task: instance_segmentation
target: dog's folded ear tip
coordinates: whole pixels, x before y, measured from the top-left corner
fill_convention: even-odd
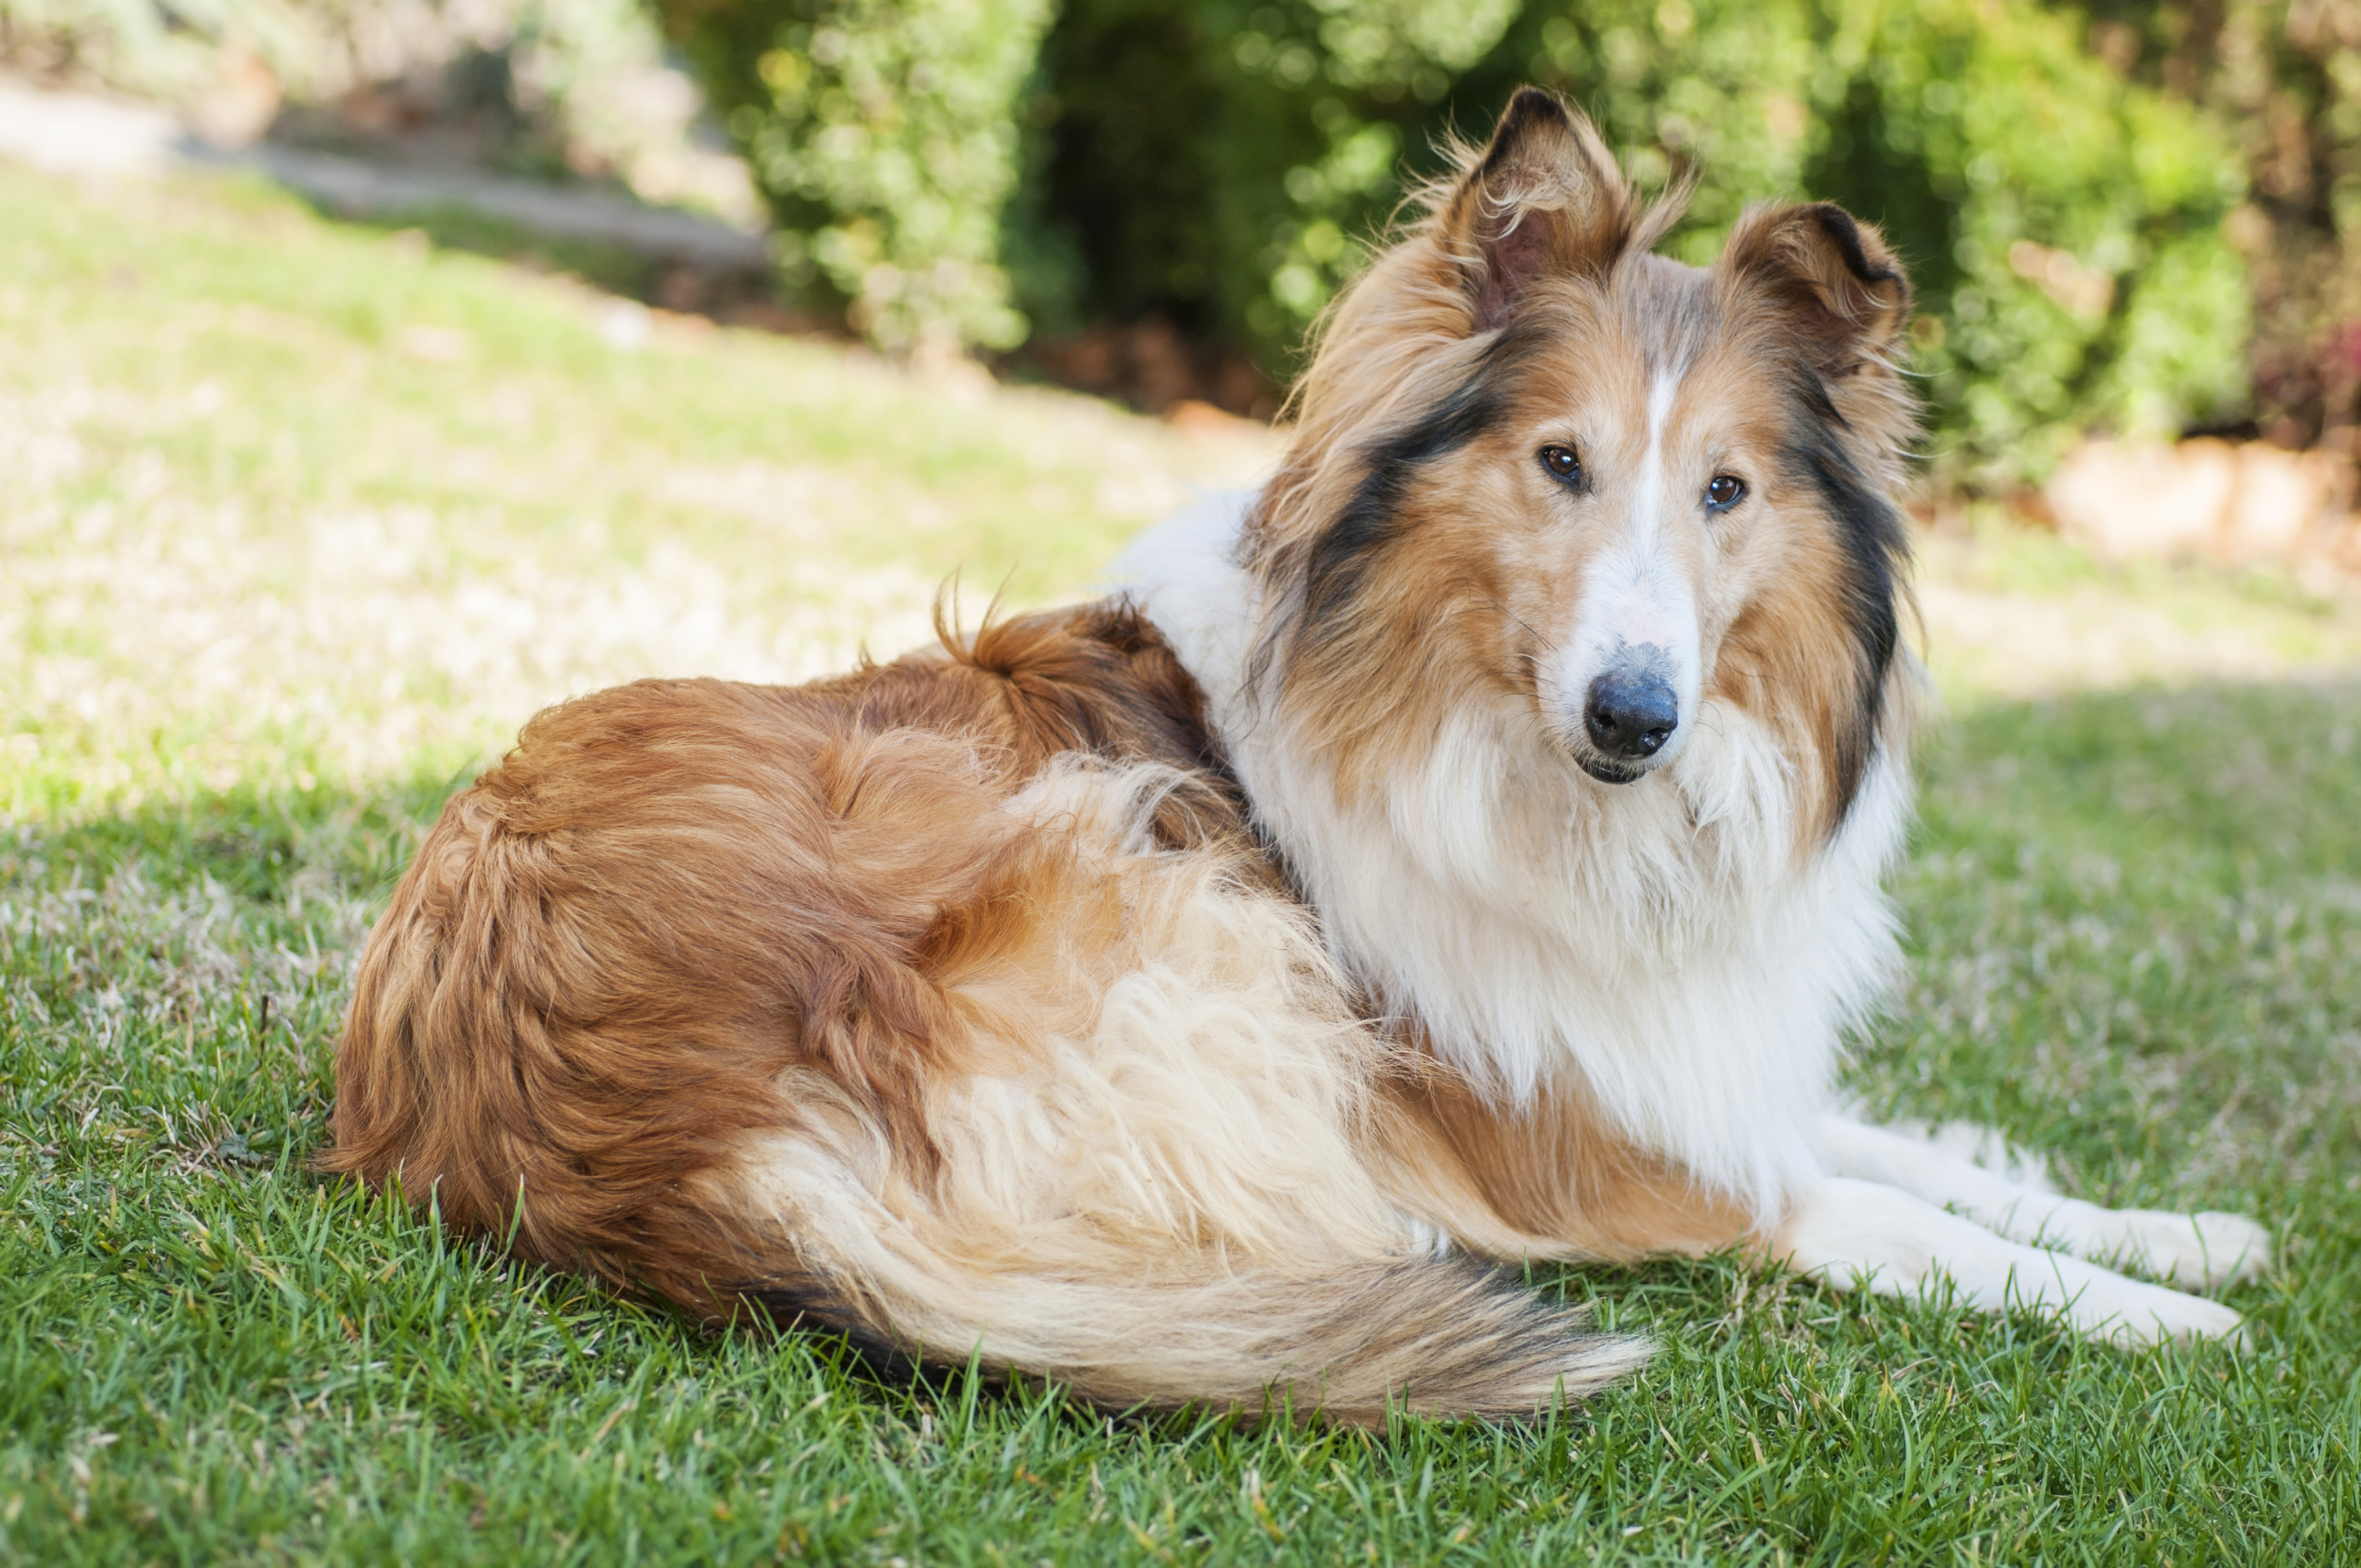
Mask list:
[[[1519,87],[1511,97],[1499,120],[1495,137],[1510,135],[1543,124],[1570,130],[1575,123],[1574,112],[1561,95],[1552,91],[1529,84]]]
[[[1532,281],[1544,274],[1603,269],[1627,250],[1642,228],[1637,196],[1587,117],[1554,92],[1527,85],[1510,97],[1481,153],[1467,151],[1449,199],[1437,206],[1444,249],[1462,267],[1470,294],[1472,325],[1478,333],[1499,326]]]
[[[1734,229],[1719,267],[1733,287],[1784,301],[1802,339],[1831,367],[1852,367],[1878,357],[1909,328],[1913,295],[1904,265],[1878,229],[1833,203],[1763,203],[1747,210]]]
[[[1569,183],[1595,182],[1602,180],[1620,187],[1622,181],[1609,157],[1601,167],[1605,148],[1589,119],[1554,92],[1527,85],[1517,90],[1497,120],[1483,155],[1472,173],[1478,180],[1497,178],[1505,170],[1527,165],[1547,166]]]

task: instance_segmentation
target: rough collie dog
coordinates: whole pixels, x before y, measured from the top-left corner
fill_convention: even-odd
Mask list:
[[[1361,1421],[1388,1409],[1511,1415],[1598,1387],[1645,1354],[1533,1296],[1516,1265],[1736,1249],[1845,1287],[1908,1293],[1946,1281],[1979,1308],[2026,1307],[2128,1343],[2235,1331],[2229,1309],[2081,1260],[2114,1260],[2195,1288],[2261,1267],[2265,1236],[2245,1219],[2101,1210],[1832,1109],[1839,1046],[1896,967],[1894,920],[1878,885],[1904,834],[1914,666],[1900,640],[1905,540],[1895,501],[1913,412],[1896,367],[1909,292],[1880,236],[1826,204],[1753,210],[1708,271],[1651,254],[1673,211],[1642,208],[1587,124],[1530,90],[1336,310],[1300,392],[1291,455],[1259,498],[1179,520],[1135,547],[1124,598],[999,623],[884,666],[797,689],[653,681],[567,703],[532,720],[514,752],[447,806],[368,945],[340,1055],[330,1168],[384,1182],[539,1261],[662,1295],[698,1314],[827,1324],[882,1351],[1048,1376],[1105,1405],[1282,1400]]]

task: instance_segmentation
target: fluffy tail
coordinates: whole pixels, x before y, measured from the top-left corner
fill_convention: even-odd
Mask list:
[[[1517,1420],[1593,1391],[1644,1363],[1651,1349],[1643,1340],[1585,1332],[1587,1311],[1542,1302],[1511,1271],[1457,1257],[1348,1263],[1320,1277],[1294,1278],[1259,1271],[1192,1285],[1129,1286],[1044,1279],[970,1279],[928,1301],[896,1304],[810,1274],[745,1288],[778,1322],[837,1330],[873,1358],[983,1366],[1050,1378],[1088,1401],[1108,1409],[1170,1409],[1194,1403],[1268,1414],[1285,1410],[1360,1426],[1382,1424],[1390,1407],[1427,1415]],[[947,1297],[1003,1309],[971,1320]]]
[[[1589,1393],[1646,1361],[1651,1347],[1642,1339],[1587,1332],[1587,1311],[1543,1300],[1512,1269],[1422,1247],[1409,1226],[1372,1242],[1332,1212],[1330,1224],[1298,1232],[1292,1247],[1248,1247],[1251,1227],[1229,1226],[1229,1246],[1146,1246],[1136,1224],[1122,1225],[1110,1188],[1096,1201],[1023,1216],[951,1195],[974,1192],[950,1152],[928,1201],[888,1173],[885,1140],[854,1106],[806,1080],[797,1085],[807,1113],[800,1129],[741,1140],[729,1167],[684,1190],[682,1199],[721,1224],[707,1244],[716,1280],[724,1257],[741,1260],[728,1296],[762,1306],[775,1322],[841,1332],[873,1359],[990,1369],[1047,1378],[1104,1409],[1210,1407],[1255,1412],[1285,1409],[1352,1424],[1381,1424],[1390,1407],[1434,1416],[1521,1419]],[[1297,1190],[1305,1209],[1333,1204],[1334,1193]],[[1153,1130],[1133,1119],[1122,1142],[1147,1144]]]

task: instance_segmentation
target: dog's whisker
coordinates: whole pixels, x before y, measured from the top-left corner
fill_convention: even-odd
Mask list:
[[[1524,620],[1494,597],[1485,595],[1485,602],[1524,630],[1552,653],[1558,652],[1556,644]]]

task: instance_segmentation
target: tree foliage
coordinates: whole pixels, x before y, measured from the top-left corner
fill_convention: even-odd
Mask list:
[[[792,280],[816,284],[843,305],[852,324],[885,346],[901,350],[932,340],[1006,347],[1025,336],[1001,262],[1003,212],[1014,185],[1021,135],[1014,113],[1036,65],[1051,0],[668,0],[665,22],[686,49],[770,200],[785,236],[784,260]]]
[[[2199,105],[2223,126],[2249,177],[2246,201],[2230,213],[2224,230],[2247,265],[2255,318],[2247,356],[2254,422],[2259,433],[2285,446],[2320,444],[2348,459],[2356,456],[2356,393],[2361,391],[2361,0],[2092,0],[2091,48],[2120,73]]]
[[[1701,176],[1675,250],[1704,260],[1748,201],[1830,196],[1884,225],[1917,275],[1925,314],[1914,336],[1935,410],[1932,451],[1960,477],[2000,485],[2039,475],[2081,428],[2165,434],[2246,412],[2249,264],[2224,236],[2248,187],[2235,128],[2207,105],[2093,47],[2115,23],[2031,0],[1482,0],[1450,7],[1394,0],[1072,0],[1052,20],[1046,0],[663,0],[672,28],[705,71],[816,279],[851,303],[856,323],[890,345],[929,333],[998,347],[1028,331],[1161,315],[1198,340],[1244,346],[1283,378],[1304,332],[1457,129],[1478,135],[1521,82],[1555,86],[1594,115],[1643,185],[1663,186],[1685,165]]]

